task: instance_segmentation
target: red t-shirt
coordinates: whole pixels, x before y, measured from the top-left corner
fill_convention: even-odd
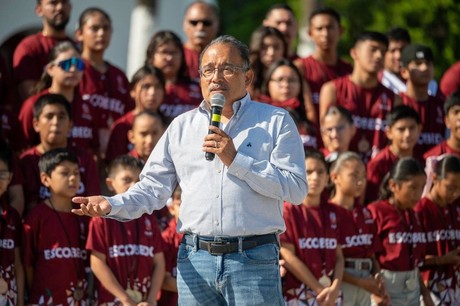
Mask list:
[[[33,147],[21,154],[20,161],[21,170],[24,178],[27,178],[24,183],[24,191],[26,211],[32,207],[28,207],[31,202],[37,202],[42,201],[50,196],[49,190],[41,182],[40,177],[40,173],[38,165],[39,160],[42,154],[38,151],[36,147]],[[97,166],[91,154],[84,150],[70,146],[68,149],[77,156],[79,163],[81,180],[79,189],[76,195],[86,196],[100,194],[99,176]]]
[[[85,276],[85,268],[87,264],[87,252],[85,248],[85,242],[87,235],[88,218],[78,216],[70,212],[60,212],[52,209],[42,202],[35,207],[26,217],[24,221],[24,239],[23,252],[25,268],[32,267],[34,271],[32,283],[29,293],[29,303],[37,305],[60,305],[70,305],[77,302],[74,297],[78,292],[82,293],[81,299],[86,299],[87,282]]]
[[[0,294],[0,304],[5,305],[9,304],[12,305],[17,305],[17,290],[15,268],[15,248],[19,248],[21,245],[22,223],[19,214],[11,207],[9,205],[7,201],[7,197],[5,194],[0,197],[0,238],[0,278],[4,280],[7,284],[6,292]]]
[[[342,209],[337,211],[339,213],[338,220],[341,225],[340,228],[341,234],[344,238],[344,243],[342,247],[343,254],[345,258],[371,258],[376,250],[380,250],[381,247],[377,244],[378,240],[375,239],[376,231],[375,223],[369,210],[361,205],[356,204],[353,210]]]
[[[127,154],[129,151],[133,149],[133,145],[129,141],[127,136],[128,132],[132,127],[134,119],[134,113],[135,112],[131,111],[126,114],[115,121],[112,127],[108,144],[105,157],[107,162],[110,162],[118,156],[123,154]]]
[[[127,289],[129,285],[131,289],[136,290],[142,293],[143,300],[145,300],[151,285],[153,269],[153,259],[155,255],[163,251],[161,233],[156,220],[154,216],[145,214],[138,219],[126,222],[121,222],[113,219],[105,218],[92,218],[90,222],[88,238],[86,248],[91,251],[96,251],[105,255],[107,264],[122,287]],[[97,282],[97,290],[98,304],[109,303],[115,303],[117,299],[99,282]]]
[[[457,249],[456,229],[460,223],[460,211],[456,212],[455,205],[449,205],[446,207],[441,207],[426,197],[420,200],[414,209],[421,223],[427,238],[426,255],[440,256]],[[441,266],[428,266],[423,269],[422,276],[425,281],[429,281],[429,284],[432,289],[439,293],[439,289],[437,283],[443,281],[445,282],[443,291],[454,289],[456,281],[454,281],[455,274],[453,265],[443,265]]]
[[[438,97],[429,96],[428,100],[424,101],[417,101],[409,97],[405,93],[400,93],[401,98],[404,105],[407,105],[415,109],[419,114],[422,124],[422,132],[414,149],[414,153],[420,157],[433,146],[438,144],[444,140],[445,132],[444,114],[443,107],[444,101]]]
[[[68,142],[69,140],[69,145],[92,150],[89,151],[97,152],[99,145],[97,134],[96,125],[95,111],[91,105],[87,102],[83,101],[77,90],[75,90],[73,102],[71,100],[72,120],[72,128],[70,132]],[[48,89],[43,91],[26,99],[23,104],[19,115],[19,119],[21,123],[23,132],[28,146],[32,146],[40,143],[39,134],[33,129],[33,108],[38,99],[42,96],[49,93]]]
[[[159,112],[164,115],[166,123],[170,123],[174,118],[183,113],[190,110],[195,108],[201,103],[203,99],[200,87],[198,83],[192,81],[190,82],[179,82],[174,84],[170,84],[166,86],[166,92],[165,97],[162,103],[159,108]]]
[[[314,276],[318,279],[322,277],[324,271],[328,276],[332,275],[336,261],[336,251],[337,247],[345,243],[341,232],[339,216],[344,213],[339,210],[344,210],[343,208],[323,201],[319,206],[313,207],[309,207],[305,205],[294,205],[289,203],[285,203],[283,216],[286,224],[286,231],[280,235],[280,241],[294,245],[296,255],[308,268]],[[302,284],[295,276],[288,272],[286,276],[285,290],[301,288]]]
[[[56,44],[63,41],[68,41],[73,42],[71,38],[67,37],[61,39],[45,36],[40,32],[39,33],[27,36],[18,44],[14,52],[13,59],[13,67],[14,77],[17,83],[27,80],[39,80],[43,72],[44,68],[48,63],[49,53]]]
[[[353,70],[353,66],[346,62],[341,59],[339,59],[336,65],[328,65],[315,59],[311,54],[310,56],[302,58],[301,60],[303,64],[303,72],[306,80],[311,89],[313,102],[314,102],[316,113],[317,119],[319,115],[319,96],[321,88],[323,84],[331,80],[350,74]]]
[[[105,128],[109,129],[115,121],[133,109],[135,104],[130,95],[130,87],[129,82],[123,71],[112,65],[106,62],[108,68],[105,73],[101,73],[92,67],[89,61],[85,61],[85,68],[82,79],[79,86],[79,91],[83,101],[89,102],[95,110],[96,123],[99,128]]]
[[[174,217],[170,222],[168,226],[162,233],[163,242],[166,267],[166,272],[170,273],[172,277],[177,278],[177,259],[178,249],[182,239],[183,234],[177,232],[176,227],[177,223]],[[161,297],[158,302],[158,306],[172,306],[177,305],[178,301],[178,293],[169,291],[163,290],[161,292]]]
[[[376,87],[370,89],[362,88],[351,81],[348,75],[337,79],[333,80],[336,90],[336,104],[345,108],[353,114],[354,123],[357,129],[356,134],[350,144],[350,150],[359,153],[365,162],[367,161],[386,145],[387,139],[384,131],[386,120],[386,115],[391,109],[394,103],[394,93],[379,83]]]
[[[460,156],[460,152],[456,151],[447,144],[447,141],[444,141],[439,144],[433,147],[425,153],[423,157],[424,159],[428,159],[430,157],[436,157],[445,154],[454,154],[458,156]]]
[[[184,43],[183,47],[185,60],[187,68],[188,73],[191,79],[197,80],[200,77],[199,72],[199,59],[201,52],[191,49],[187,48]]]
[[[391,170],[394,164],[398,161],[398,157],[392,153],[388,146],[383,149],[374,157],[367,163],[367,174],[366,197],[366,201],[371,202],[377,200],[379,193],[381,183],[386,174]]]
[[[445,71],[445,72],[441,79],[440,83],[440,87],[441,91],[446,97],[450,95],[460,88],[460,80],[459,76],[460,74],[460,61],[458,61]]]
[[[373,217],[376,223],[377,229],[377,236],[382,246],[382,251],[376,253],[376,257],[382,269],[386,269],[392,271],[407,271],[412,270],[421,265],[424,259],[426,244],[426,236],[422,229],[420,222],[418,218],[413,210],[400,211],[392,205],[386,200],[383,200],[372,203],[367,206]]]

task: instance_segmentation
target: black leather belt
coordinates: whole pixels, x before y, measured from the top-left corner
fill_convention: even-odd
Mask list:
[[[372,264],[370,260],[358,261],[349,260],[345,260],[344,266],[346,267],[344,268],[349,268],[357,270],[365,270],[370,271],[372,267]]]
[[[212,255],[220,255],[228,253],[238,252],[239,248],[240,241],[241,239],[241,246],[242,250],[246,250],[252,248],[262,245],[272,243],[278,243],[277,236],[274,234],[267,234],[265,235],[246,236],[240,237],[218,237],[196,236],[196,244],[198,249],[206,250]],[[192,234],[186,234],[183,236],[182,243],[191,246],[195,246],[194,237]]]

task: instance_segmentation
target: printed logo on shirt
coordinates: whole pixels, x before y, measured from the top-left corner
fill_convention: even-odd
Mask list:
[[[117,76],[116,81],[117,79],[117,85],[118,85],[117,87],[119,92],[123,94],[126,94],[128,91],[126,87],[125,89],[124,82],[124,81],[122,77],[121,76]]]
[[[424,145],[436,145],[442,142],[443,141],[443,137],[441,134],[437,133],[421,133],[421,134],[417,142],[417,144]]]
[[[424,232],[411,233],[403,232],[393,232],[388,235],[390,245],[391,244],[409,244],[426,243],[427,240]]]
[[[8,249],[10,250],[15,248],[14,241],[15,240],[9,239],[0,239],[0,248],[4,249]]]
[[[334,238],[319,238],[313,237],[315,238],[299,238],[299,241],[298,241],[300,249],[336,249],[337,247],[337,240]]]
[[[144,235],[148,237],[152,237],[153,235],[151,221],[149,219],[145,219],[145,228]]]
[[[116,245],[109,247],[109,254],[110,258],[122,257],[129,256],[134,256],[139,255],[147,257],[154,257],[154,247],[152,246],[139,245],[131,244],[127,244],[125,245]]]
[[[359,246],[371,246],[372,244],[372,239],[373,235],[369,234],[363,234],[359,235],[347,236],[345,239],[346,244],[342,247],[347,248]]]
[[[314,104],[319,104],[319,96],[320,96],[319,92],[314,92],[316,93],[312,93],[312,97]]]
[[[90,110],[89,105],[85,103],[82,103],[82,112],[81,117],[85,119],[90,121],[93,120]]]
[[[374,221],[368,209],[367,208],[363,208],[362,210],[365,221],[365,224],[373,224],[374,222]]]
[[[329,214],[330,224],[331,222],[331,227],[332,229],[336,229],[337,227],[337,218],[335,213],[334,212],[330,212]]]
[[[98,108],[106,110],[123,115],[125,114],[125,106],[120,100],[102,95],[94,94],[92,95],[86,94],[82,96],[82,99],[88,101],[96,108]]]
[[[87,254],[86,250],[83,250],[79,248],[71,247],[55,247],[57,248],[50,249],[46,249],[44,250],[44,254],[45,260],[60,259],[65,259],[76,258],[84,260],[86,260],[87,256]]]
[[[353,119],[354,123],[356,127],[360,129],[369,130],[384,131],[386,124],[386,120],[382,120],[381,118],[371,118],[356,116],[354,114]]]
[[[379,108],[385,111],[390,111],[391,106],[390,105],[388,102],[388,97],[386,93],[382,93],[381,97],[381,103],[379,104]]]
[[[460,240],[460,230],[450,229],[448,230],[438,230],[427,232],[426,234],[428,242],[433,242],[451,240],[455,241],[456,240]]]
[[[93,137],[93,132],[91,128],[82,126],[75,126],[71,128],[71,133],[70,133],[72,138],[87,139],[92,139]]]

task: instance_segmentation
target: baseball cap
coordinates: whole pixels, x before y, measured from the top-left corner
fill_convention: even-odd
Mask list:
[[[424,45],[414,44],[410,44],[405,47],[402,52],[401,57],[401,62],[404,67],[408,67],[407,66],[411,61],[415,60],[419,60],[423,59],[432,62],[434,61],[434,57],[432,51],[430,47]]]

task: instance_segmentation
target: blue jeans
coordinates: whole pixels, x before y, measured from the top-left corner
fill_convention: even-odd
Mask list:
[[[179,247],[177,266],[177,281],[179,297],[179,305],[183,306],[188,305],[212,306],[221,305],[284,305],[281,287],[279,267],[279,246],[274,242],[238,252],[219,255],[211,255],[205,250],[198,249],[194,246],[185,245],[183,242]]]

